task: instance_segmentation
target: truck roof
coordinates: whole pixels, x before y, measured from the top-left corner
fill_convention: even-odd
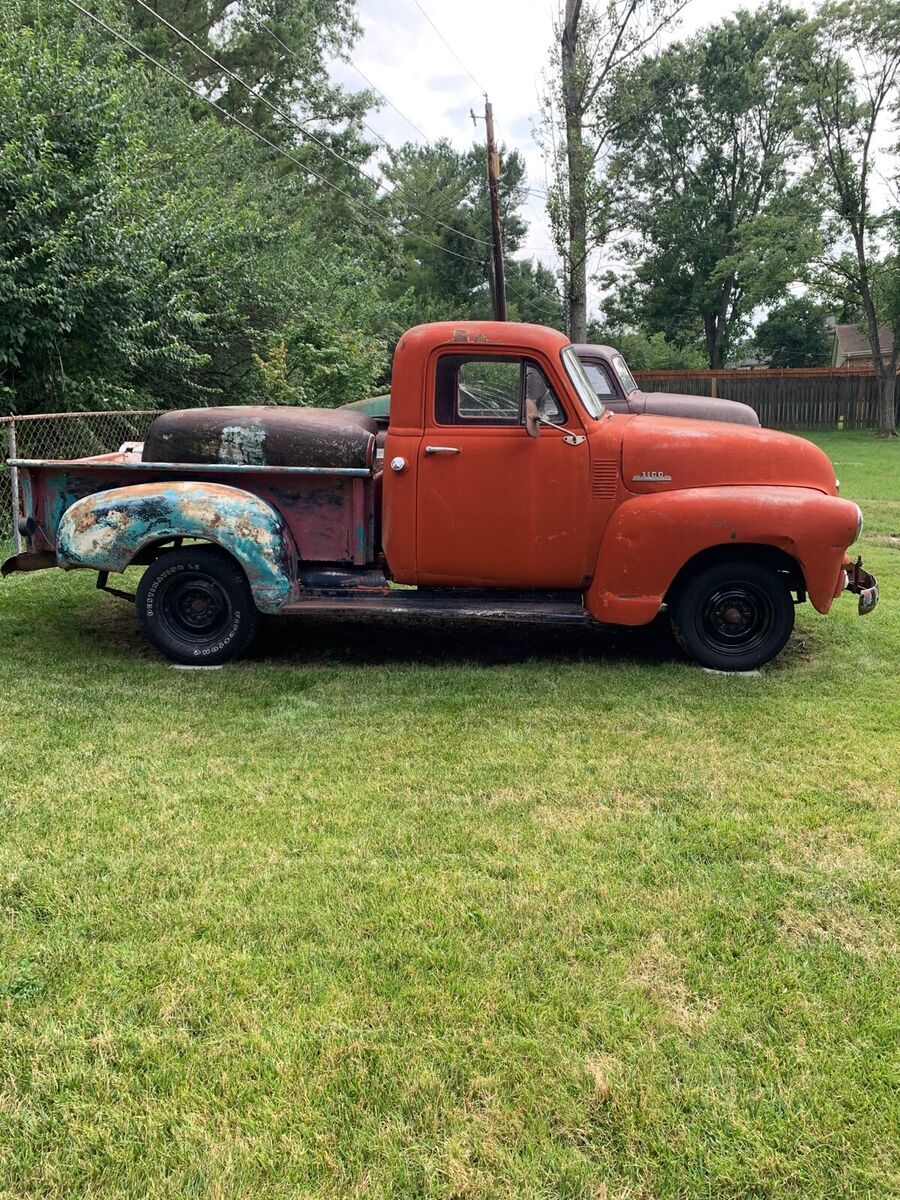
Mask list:
[[[462,348],[469,345],[476,349],[480,346],[499,345],[514,351],[531,351],[553,356],[570,344],[569,338],[557,330],[544,326],[514,322],[480,321],[448,321],[418,325],[404,333],[396,348],[393,362],[391,392],[391,425],[414,429],[423,427],[423,392],[426,360],[433,351],[443,346]]]
[[[611,357],[620,354],[620,351],[606,344],[592,344],[583,343],[579,344],[575,344],[574,348],[580,357],[584,355],[589,357],[598,353]]]
[[[401,337],[400,346],[410,339],[433,346],[449,342],[471,342],[477,344],[498,343],[524,349],[533,348],[545,351],[550,347],[561,348],[570,344],[569,338],[558,330],[541,325],[516,322],[466,320],[427,323],[412,327]]]

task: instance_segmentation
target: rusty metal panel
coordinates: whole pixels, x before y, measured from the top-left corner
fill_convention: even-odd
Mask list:
[[[348,468],[273,467],[223,464],[144,464],[124,460],[121,455],[69,462],[20,461],[25,511],[37,521],[38,531],[30,541],[30,549],[50,548],[55,544],[56,532],[65,512],[77,501],[92,494],[128,484],[163,483],[179,480],[200,486],[226,481],[258,496],[281,514],[302,559],[310,561],[366,563],[374,556],[374,484],[369,470]]]
[[[219,544],[236,558],[246,573],[258,609],[272,614],[297,597],[297,552],[282,516],[257,496],[243,490],[220,484],[175,481],[139,484],[95,493],[75,502],[65,513],[58,528],[56,552],[60,567],[84,567],[100,571],[123,571],[145,545],[173,537],[201,538]]]
[[[181,410],[163,413],[154,420],[145,438],[142,457],[146,463],[216,463],[238,465],[370,468],[374,460],[376,422],[361,412],[295,407],[234,406]]]

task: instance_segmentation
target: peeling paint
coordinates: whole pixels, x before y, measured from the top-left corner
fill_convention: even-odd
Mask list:
[[[222,430],[218,456],[221,462],[233,464],[249,464],[262,465],[266,463],[265,451],[266,431],[264,427],[257,425],[227,425]]]
[[[60,521],[57,538],[57,561],[62,568],[84,567],[99,571],[123,571],[144,546],[173,537],[199,538],[213,542],[232,554],[245,570],[258,609],[272,614],[297,597],[297,552],[281,514],[258,497],[243,490],[215,483],[159,482],[106,490],[78,500],[68,508]]]

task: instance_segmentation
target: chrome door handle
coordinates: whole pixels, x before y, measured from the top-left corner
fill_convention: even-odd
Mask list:
[[[448,446],[426,445],[425,450],[425,455],[442,454],[456,454],[460,453],[460,449],[457,447]]]

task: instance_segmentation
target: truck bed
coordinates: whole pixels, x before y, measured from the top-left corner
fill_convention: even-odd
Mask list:
[[[307,562],[347,563],[358,567],[372,562],[376,551],[376,495],[380,490],[380,461],[373,469],[352,467],[268,466],[225,463],[151,463],[141,461],[142,443],[127,443],[114,453],[69,460],[15,459],[10,464],[18,469],[22,501],[22,519],[32,518],[36,529],[28,536],[32,552],[54,551],[59,523],[66,510],[78,499],[110,489],[162,481],[214,482],[251,492],[280,512],[297,546],[300,559]]]

